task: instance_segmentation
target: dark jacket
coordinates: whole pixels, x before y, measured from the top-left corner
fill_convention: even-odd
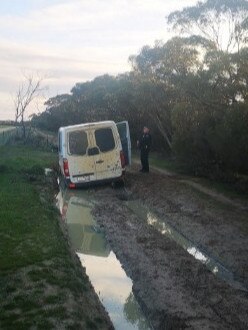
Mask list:
[[[151,136],[149,133],[146,133],[142,134],[142,135],[139,140],[139,147],[141,151],[145,151],[145,150],[149,152],[150,150],[152,141]]]

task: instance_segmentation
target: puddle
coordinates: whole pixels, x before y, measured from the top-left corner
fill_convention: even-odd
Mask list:
[[[132,292],[132,281],[126,274],[118,260],[108,244],[103,233],[92,216],[91,211],[93,205],[90,201],[90,194],[86,191],[66,191],[60,191],[57,197],[57,206],[61,212],[62,218],[67,224],[70,238],[72,246],[75,250],[83,266],[84,266],[92,284],[102,303],[109,315],[115,329],[125,330],[134,329],[146,330],[150,328],[147,321],[142,312]]]
[[[241,290],[248,291],[246,287],[234,277],[234,274],[229,270],[220,262],[206,251],[199,248],[191,241],[164,220],[160,219],[155,213],[151,211],[138,201],[128,201],[124,204],[126,204],[128,208],[132,210],[135,214],[141,218],[146,220],[148,224],[155,228],[163,234],[169,237],[182,247],[190,254],[196,259],[200,261],[212,272],[217,276],[224,280],[232,286],[236,288]]]

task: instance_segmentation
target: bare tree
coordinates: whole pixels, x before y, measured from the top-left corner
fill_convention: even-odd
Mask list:
[[[40,76],[34,76],[33,74],[28,76],[24,75],[24,78],[22,83],[20,84],[15,96],[14,95],[15,113],[15,120],[16,124],[20,122],[22,129],[22,136],[25,140],[26,136],[26,131],[25,116],[30,105],[33,101],[42,95],[42,93],[45,89],[45,87],[42,87],[43,78],[38,77]]]

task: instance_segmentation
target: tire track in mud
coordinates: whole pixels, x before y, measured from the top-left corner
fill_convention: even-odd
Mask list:
[[[247,288],[248,286],[248,266],[247,262],[248,248],[248,231],[247,212],[239,210],[230,206],[224,205],[182,183],[175,178],[171,178],[161,174],[152,173],[148,176],[141,176],[132,170],[128,176],[127,182],[129,189],[131,189],[135,197],[150,208],[155,209],[157,214],[160,218],[164,219],[178,231],[183,234],[190,240],[196,243],[202,250],[206,250],[229,269]]]
[[[179,182],[194,188],[195,189],[224,204],[233,206],[234,207],[242,211],[248,211],[248,207],[243,205],[244,204],[239,201],[237,201],[230,198],[226,196],[221,193],[214,190],[206,187],[200,183],[199,182],[195,182],[190,176],[186,176],[181,174],[179,175],[176,173],[154,166],[150,166],[155,172],[163,175],[169,177],[176,178]],[[136,159],[132,161],[136,166],[140,163]]]
[[[130,200],[126,202],[126,206],[140,218],[147,222],[151,226],[164,235],[168,236],[175,242],[196,259],[201,261],[210,271],[233,287],[244,291],[248,292],[248,288],[243,282],[242,284],[242,279],[238,278],[219,260],[213,255],[204,247],[199,247],[198,244],[192,241],[181,232],[176,229],[171,223],[165,219],[161,219],[157,214],[155,210],[145,206],[136,200]]]
[[[123,191],[115,191],[107,188],[96,190],[94,198],[98,201],[94,211],[94,215],[106,234],[108,240],[123,266],[127,274],[132,278],[134,285],[134,292],[142,307],[155,329],[210,329],[246,329],[248,325],[247,313],[248,307],[247,293],[232,288],[209,272],[202,264],[184,251],[180,246],[151,227],[127,208],[124,203],[127,196]]]

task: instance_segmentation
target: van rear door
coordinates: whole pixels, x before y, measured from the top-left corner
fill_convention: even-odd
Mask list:
[[[127,121],[121,121],[123,122],[116,123],[118,131],[120,136],[123,152],[125,156],[126,165],[131,165],[131,143],[130,134],[129,125]]]
[[[69,166],[70,178],[73,183],[77,183],[88,182],[96,180],[96,173],[94,157],[88,157],[88,150],[92,147],[91,134],[86,130],[80,129],[76,129],[78,130],[69,131],[67,136],[68,144],[68,158]]]
[[[120,149],[117,143],[116,139],[116,135],[117,131],[115,133],[112,126],[103,126],[95,129],[93,135],[94,140],[94,144],[100,152],[94,155],[97,180],[101,180],[118,177],[122,176],[122,168],[120,158]]]

